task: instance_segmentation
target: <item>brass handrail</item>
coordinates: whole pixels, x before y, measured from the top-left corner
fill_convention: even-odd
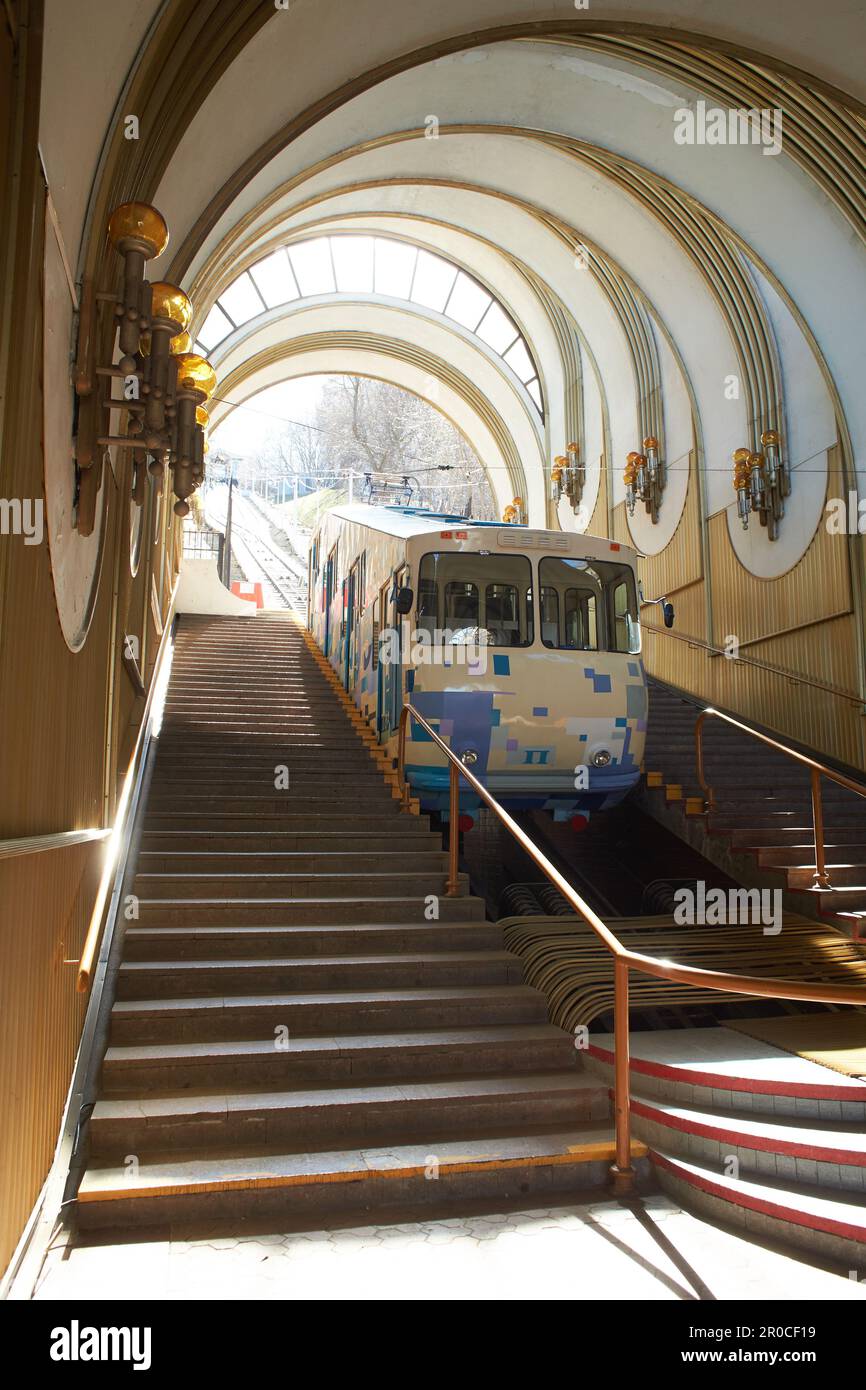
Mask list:
[[[851,691],[846,691],[817,680],[813,678],[761,660],[755,657],[739,655],[733,660],[724,649],[695,636],[677,632],[648,623],[641,623],[642,634],[650,633],[686,643],[690,647],[706,651],[716,656],[727,657],[732,666],[749,666],[775,676],[780,676],[791,684],[807,686],[846,701],[861,711],[865,708],[863,699]]]
[[[629,969],[675,982],[753,997],[784,998],[815,1002],[866,1006],[866,989],[822,984],[804,984],[790,980],[772,980],[665,962],[628,949],[559,872],[474,774],[465,766],[408,699],[402,706],[398,731],[398,781],[405,810],[409,808],[411,792],[405,770],[407,722],[412,717],[448,759],[450,804],[448,896],[458,894],[459,834],[458,828],[459,779],[461,775],[575,910],[582,917],[614,957],[614,1046],[615,1160],[611,1169],[615,1192],[625,1195],[632,1191],[635,1176],[631,1166],[629,1046]]]
[[[707,717],[717,718],[810,769],[810,775],[815,861],[814,883],[816,887],[826,889],[832,887],[826,865],[821,777],[825,776],[858,795],[866,797],[866,786],[825,764],[778,741],[749,725],[708,706],[700,714],[695,725],[695,746],[697,779],[705,798],[705,804],[708,812],[715,810],[717,804],[714,789],[706,781],[703,747],[703,727]]]
[[[171,643],[172,618],[179,582],[176,578],[171,596],[133,752],[130,758],[116,810],[114,826],[110,831],[110,839],[96,898],[78,965],[76,987],[78,992],[86,992],[90,983],[94,960],[100,940],[109,890],[113,883],[112,899],[119,899],[122,878],[134,817],[129,817],[130,808],[135,806],[143,772],[142,754],[151,725],[154,697]]]
[[[98,842],[109,837],[112,833],[110,829],[81,829],[5,840],[0,841],[0,860],[67,848],[84,843]]]

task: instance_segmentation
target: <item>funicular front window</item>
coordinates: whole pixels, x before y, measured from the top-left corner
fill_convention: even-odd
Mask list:
[[[555,649],[636,653],[641,649],[634,575],[630,566],[606,561],[544,557],[539,566],[542,618],[542,640],[545,646]]]
[[[499,553],[436,552],[425,555],[420,564],[418,587],[418,626],[430,631],[437,629],[443,632],[443,641],[452,645],[483,644],[500,647],[529,646],[533,641],[532,579],[530,562],[526,557]]]

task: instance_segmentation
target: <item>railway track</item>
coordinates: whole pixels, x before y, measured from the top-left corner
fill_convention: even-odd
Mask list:
[[[300,615],[306,616],[307,596],[307,575],[302,562],[275,547],[242,523],[234,520],[232,528],[232,548],[239,565],[249,580],[262,583],[265,607],[289,606]]]

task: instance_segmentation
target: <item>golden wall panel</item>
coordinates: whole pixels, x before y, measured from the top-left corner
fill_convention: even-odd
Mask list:
[[[99,878],[104,851],[104,842],[87,842],[57,850],[0,859],[0,1015],[3,1045],[0,1049],[0,1171],[3,1183],[3,1200],[0,1204],[0,1271],[6,1267],[42,1185],[54,1154],[87,1000],[76,992],[76,968],[63,960],[79,958]]]
[[[850,612],[852,608],[849,562],[846,537],[829,534],[821,523],[804,555],[786,574],[770,580],[758,579],[742,566],[730,542],[726,513],[718,513],[709,518],[708,529],[713,592],[714,644],[722,645],[726,634],[735,633],[742,644]],[[842,483],[837,468],[832,468],[828,484],[832,495],[837,495]],[[819,668],[810,666],[807,670],[820,676]]]

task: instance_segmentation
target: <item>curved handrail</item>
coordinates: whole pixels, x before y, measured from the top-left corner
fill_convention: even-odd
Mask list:
[[[861,711],[864,707],[864,699],[851,691],[845,691],[810,677],[764,661],[754,657],[738,655],[735,660],[731,659],[726,651],[698,637],[676,632],[653,624],[641,623],[642,634],[650,633],[686,643],[690,647],[706,651],[715,656],[728,657],[733,666],[749,666],[775,676],[780,676],[791,684],[807,686],[846,701]]]
[[[95,902],[78,965],[76,987],[78,992],[86,992],[90,983],[96,952],[100,941],[106,905],[111,887],[112,904],[119,899],[134,819],[128,812],[136,808],[144,767],[143,753],[149,740],[155,695],[160,685],[167,654],[171,649],[172,615],[179,583],[175,580],[146,699],[144,710],[116,809],[116,813]]]
[[[695,747],[697,780],[704,794],[707,811],[712,812],[717,804],[713,788],[706,780],[703,749],[703,727],[707,718],[716,718],[763,743],[793,760],[809,768],[810,772],[814,839],[815,843],[815,885],[820,888],[832,888],[826,865],[826,853],[824,839],[823,806],[820,779],[824,776],[858,795],[866,797],[866,785],[814,758],[788,746],[747,724],[711,707],[707,707],[698,716],[695,726]]]
[[[646,974],[675,982],[755,997],[799,999],[805,1001],[866,1006],[866,989],[822,984],[805,984],[790,980],[774,980],[676,964],[638,953],[627,948],[559,872],[474,774],[468,769],[408,699],[401,710],[398,734],[398,780],[404,807],[409,808],[410,788],[405,771],[407,722],[411,716],[446,757],[450,768],[450,806],[448,895],[458,893],[458,856],[459,836],[456,830],[461,775],[588,925],[614,957],[614,993],[616,1158],[612,1170],[617,1191],[630,1192],[634,1175],[631,1167],[628,993],[628,971],[632,968]]]

